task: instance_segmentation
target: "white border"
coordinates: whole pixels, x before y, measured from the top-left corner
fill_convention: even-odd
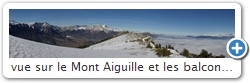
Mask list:
[[[101,58],[81,58],[83,59],[75,58],[65,58],[61,59],[57,58],[52,58],[54,59],[48,58],[31,59],[23,58],[9,58],[9,29],[6,27],[9,27],[9,9],[235,9],[235,37],[241,39],[241,8],[239,4],[235,3],[6,3],[3,8],[3,73],[5,77],[10,78],[238,78],[241,74],[241,60],[235,60],[230,58],[224,59],[197,59],[173,58],[169,59],[155,58],[107,58],[109,59]],[[164,72],[154,73],[149,72],[145,73],[141,73],[133,72],[122,74],[116,75],[118,74],[110,74],[105,72],[93,73],[89,73],[88,76],[80,74],[77,72],[69,72],[65,73],[61,72],[44,72],[40,73],[30,72],[14,72],[10,71],[10,64],[40,64],[44,63],[50,64],[54,63],[58,61],[65,62],[70,61],[87,61],[91,63],[99,62],[100,63],[108,61],[124,62],[129,61],[138,61],[146,64],[150,62],[151,63],[156,63],[160,61],[167,61],[179,63],[183,61],[187,61],[193,63],[201,61],[205,63],[212,63],[210,64],[221,63],[225,65],[230,64],[229,69],[236,70],[230,73],[226,72],[204,73],[198,73],[190,72],[186,73],[184,72],[180,72],[172,76],[163,76]]]

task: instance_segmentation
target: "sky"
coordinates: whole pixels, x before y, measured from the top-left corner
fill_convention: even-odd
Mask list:
[[[82,25],[90,25],[88,26],[99,24],[104,24],[112,28],[117,29],[121,29],[133,31],[149,32],[163,34],[187,35],[194,35],[213,34],[222,33],[226,34],[230,33],[234,33],[235,23],[235,9],[10,9],[9,14],[9,19],[24,23],[33,22],[47,22],[53,25],[61,26]]]

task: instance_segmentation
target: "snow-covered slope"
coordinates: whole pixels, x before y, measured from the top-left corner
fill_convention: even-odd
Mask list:
[[[136,52],[130,54],[135,55],[145,55],[149,56],[154,55],[154,57],[157,56],[153,49],[146,48],[146,45],[140,44],[140,42],[132,42],[130,41],[136,40],[143,37],[142,35],[139,35],[135,33],[129,33],[115,38],[113,39],[108,40],[95,45],[93,45],[85,49],[101,50],[132,50]],[[172,53],[169,58],[187,58],[185,57],[174,50],[171,50],[170,48],[170,52]]]
[[[132,40],[137,40],[135,39],[139,38],[143,36],[139,36],[136,34],[130,33],[128,34],[122,35],[118,37],[116,37],[112,39],[99,43],[95,45],[93,45],[85,49],[103,50],[125,50],[140,49],[145,49],[146,46],[144,45],[140,45],[139,42],[129,42]]]
[[[138,50],[130,49],[124,50],[118,49],[114,50],[114,49],[107,50],[95,49],[96,50],[90,49],[79,49],[63,47],[45,44],[31,41],[23,39],[16,37],[10,35],[10,58],[155,58],[157,57],[154,52],[149,49],[136,49]],[[122,35],[124,36],[118,37],[118,42],[122,37],[124,37],[127,35]],[[116,38],[114,39],[110,40],[112,41],[117,40]],[[136,46],[136,45],[137,44],[133,45]]]
[[[175,50],[170,49],[170,51],[172,54],[171,53],[170,58],[187,58],[185,56],[181,55]]]
[[[140,44],[138,41],[132,41],[137,39],[135,38],[140,38],[140,36],[133,34],[125,34],[114,38],[100,43],[89,47],[85,49],[80,49],[64,47],[57,46],[40,43],[28,40],[27,40],[13,36],[10,35],[10,47],[10,58],[158,58],[153,49],[146,48],[146,45]],[[169,56],[172,58],[184,58],[173,50],[170,51],[174,54]]]

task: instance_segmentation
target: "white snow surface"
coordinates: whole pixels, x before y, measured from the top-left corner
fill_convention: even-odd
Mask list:
[[[134,50],[98,50],[86,49],[82,49],[63,47],[57,46],[40,43],[27,40],[16,37],[10,35],[10,58],[133,58],[155,58],[156,56],[153,51],[150,51],[150,49]]]
[[[85,49],[103,50],[135,50],[139,49],[139,50],[143,49],[146,50],[145,45],[139,45],[139,42],[129,42],[129,40],[134,40],[138,37],[134,37],[136,36],[132,34],[124,34],[126,35],[122,35],[118,37],[108,40],[104,42],[99,43],[95,45],[93,45]]]

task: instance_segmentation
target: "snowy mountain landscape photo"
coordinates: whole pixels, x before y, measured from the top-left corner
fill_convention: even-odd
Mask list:
[[[231,58],[227,53],[226,48],[227,42],[232,38],[234,38],[235,18],[235,11],[232,9],[9,9],[9,58]]]

